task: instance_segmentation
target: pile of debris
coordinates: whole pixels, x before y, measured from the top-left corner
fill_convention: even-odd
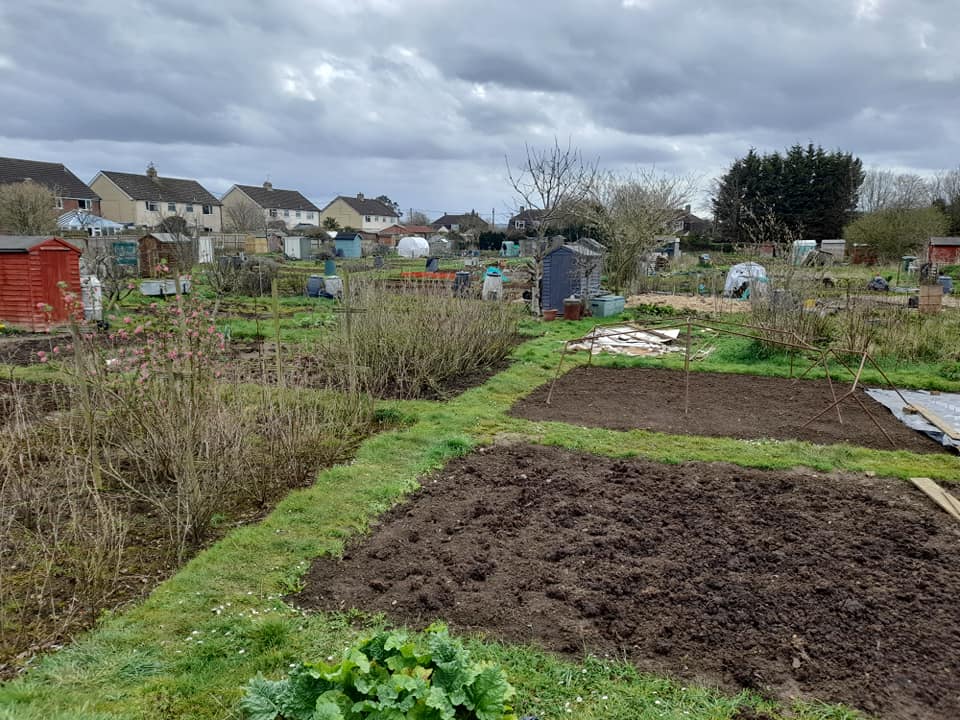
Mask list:
[[[683,350],[670,344],[679,337],[680,329],[665,329],[659,330],[643,329],[630,325],[597,327],[585,336],[568,344],[568,350],[586,350],[594,354],[602,352],[634,356],[655,356]]]

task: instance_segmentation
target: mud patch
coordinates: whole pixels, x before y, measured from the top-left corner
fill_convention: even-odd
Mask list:
[[[819,444],[843,443],[885,450],[899,449],[922,453],[950,452],[925,436],[902,425],[888,410],[859,389],[857,396],[896,444],[892,446],[853,397],[841,404],[842,424],[833,409],[805,427],[801,426],[834,402],[830,386],[825,380],[802,380],[708,372],[690,372],[689,413],[684,412],[685,373],[678,371],[653,368],[606,368],[581,366],[557,379],[550,405],[546,404],[549,382],[521,400],[509,411],[515,416],[538,421],[554,421],[619,430],[646,429],[665,433],[749,439],[803,440]],[[833,383],[838,397],[848,391],[850,383]]]
[[[960,718],[960,625],[957,613],[960,573],[955,561],[960,526],[905,483],[876,478],[749,470],[726,464],[692,463],[672,466],[641,460],[622,461],[538,446],[517,446],[487,450],[452,462],[405,502],[385,515],[370,536],[351,544],[342,560],[323,558],[314,563],[297,604],[325,611],[355,607],[419,627],[439,617],[464,630],[479,630],[506,641],[532,643],[574,657],[587,652],[625,655],[644,671],[736,689],[751,688],[780,699],[798,696],[848,704],[884,718]]]

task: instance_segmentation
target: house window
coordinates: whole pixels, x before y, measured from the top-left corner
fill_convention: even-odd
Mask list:
[[[192,213],[194,212],[194,208],[193,204],[187,204],[185,208],[185,212],[188,213]]]
[[[168,202],[167,205],[167,211],[170,212],[176,212],[176,203],[174,202]]]
[[[156,202],[147,200],[145,203],[146,210],[154,212],[158,210],[158,206]]]
[[[365,216],[365,222],[371,222],[371,216]]]
[[[284,210],[284,217],[289,217],[290,215],[290,211],[288,210]]]
[[[313,220],[314,216],[314,214],[312,211],[308,211],[306,214],[306,218],[309,220]]]
[[[301,211],[297,210],[295,213],[296,218],[300,218],[301,216]]]
[[[88,199],[78,199],[77,201],[79,210],[80,209],[88,210],[92,209],[92,201]]]
[[[269,215],[272,219],[277,217],[277,210],[275,209],[270,209],[269,211]]]
[[[56,198],[55,199],[55,207],[58,209],[63,209],[63,199],[59,197],[58,197]]]
[[[525,228],[525,221],[521,220],[517,220],[519,221],[515,221],[515,229],[520,230],[524,230]]]
[[[206,204],[202,206],[202,211],[204,215],[211,215],[212,213],[212,205]]]

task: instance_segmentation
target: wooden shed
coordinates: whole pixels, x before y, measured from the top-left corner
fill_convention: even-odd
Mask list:
[[[346,258],[360,258],[362,255],[362,239],[361,235],[357,233],[341,232],[336,235],[334,241],[336,256]]]
[[[960,264],[960,237],[930,237],[928,247],[928,261],[932,263],[943,265],[953,265]]]
[[[585,238],[571,244],[560,245],[549,251],[543,258],[543,272],[540,291],[540,304],[543,309],[556,309],[562,311],[564,299],[573,295],[590,298],[598,294],[603,266],[603,248],[591,239]]]
[[[169,269],[169,273],[189,273],[196,259],[193,240],[188,237],[171,233],[153,232],[138,239],[138,247],[141,277],[154,277],[168,274],[164,272],[157,272],[156,268],[163,262]]]
[[[63,322],[69,318],[58,283],[65,282],[68,290],[80,294],[81,290],[79,265],[81,250],[60,238],[45,236],[0,236],[0,321],[29,327],[32,331],[47,326],[48,316],[38,305],[48,305],[53,308],[49,318],[49,322]]]

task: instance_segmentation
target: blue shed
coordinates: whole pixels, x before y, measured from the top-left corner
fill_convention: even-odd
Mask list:
[[[337,257],[350,258],[360,258],[362,255],[362,239],[359,234],[342,232],[337,234],[334,240],[335,250]]]
[[[540,300],[541,308],[563,310],[563,300],[571,295],[593,297],[599,293],[603,261],[602,245],[590,239],[583,239],[575,243],[559,246],[550,251],[544,256]]]

